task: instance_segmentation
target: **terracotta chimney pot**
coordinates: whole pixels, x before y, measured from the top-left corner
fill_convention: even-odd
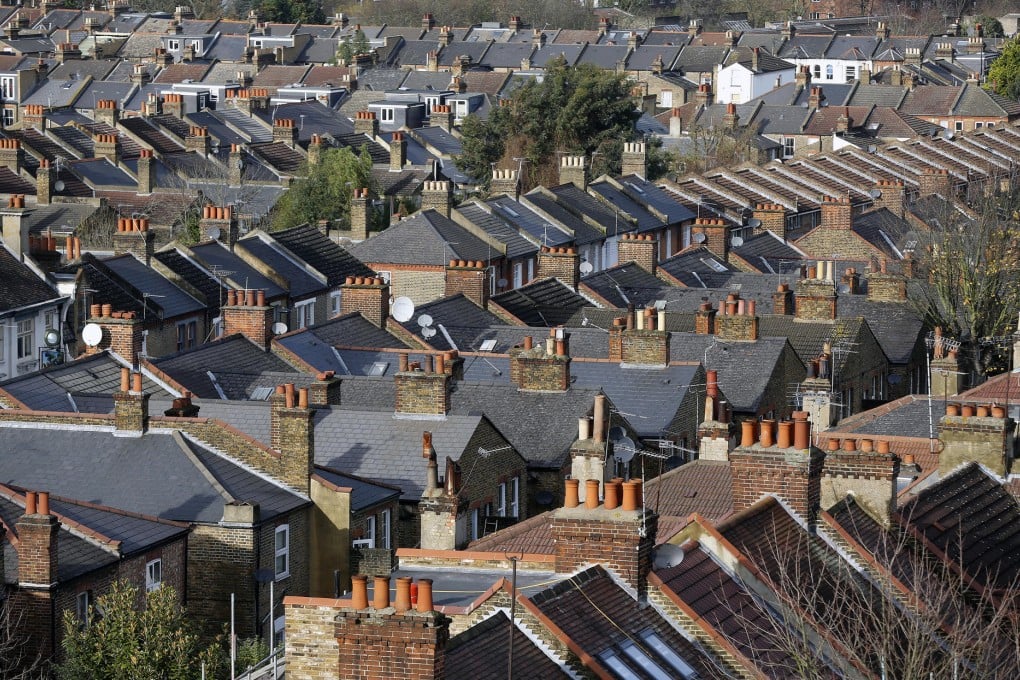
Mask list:
[[[38,506],[37,511],[39,515],[50,515],[49,500],[49,492],[43,491],[39,491],[37,497]]]
[[[396,594],[394,604],[395,612],[402,613],[408,611],[411,607],[411,596],[410,592],[412,577],[398,577],[396,581]]]
[[[741,447],[750,447],[754,445],[755,441],[755,427],[756,423],[753,421],[742,421],[742,430]]]
[[[585,479],[586,493],[585,508],[590,509],[596,509],[599,505],[599,492],[600,482],[596,479]]]
[[[579,479],[565,479],[565,496],[564,507],[569,508],[576,508],[579,504]]]
[[[787,449],[791,447],[794,423],[790,421],[780,421],[778,425],[777,447],[783,449]]]
[[[360,574],[352,576],[352,609],[362,610],[368,608],[367,589],[367,576]]]
[[[622,504],[621,506],[624,511],[634,511],[638,509],[638,489],[634,480],[622,482]]]
[[[27,515],[32,515],[37,514],[37,494],[33,491],[28,491],[25,495],[26,500],[25,513]]]
[[[378,575],[374,577],[373,596],[373,608],[377,610],[388,608],[390,606],[389,593],[389,577]]]
[[[878,440],[876,443],[876,447],[877,453],[882,454],[890,454],[890,445],[889,441],[885,440]]]
[[[954,403],[950,403],[946,405],[946,416],[960,416],[960,406]]]
[[[760,434],[759,441],[761,446],[767,448],[772,447],[774,443],[773,438],[775,423],[773,420],[763,420],[760,424]]]
[[[432,587],[433,583],[432,579],[423,578],[418,580],[418,590],[417,611],[423,613],[433,611]]]
[[[619,505],[620,501],[621,483],[614,480],[605,484],[604,491],[604,505],[607,510],[611,510],[616,509]]]

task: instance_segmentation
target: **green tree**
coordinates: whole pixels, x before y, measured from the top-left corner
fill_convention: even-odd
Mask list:
[[[145,594],[145,606],[140,610],[136,607],[141,597],[138,588],[122,581],[115,583],[109,593],[99,597],[96,605],[90,608],[88,625],[82,626],[71,612],[65,612],[63,647],[67,659],[57,669],[60,680],[133,680],[137,678],[176,680],[199,679],[203,662],[209,675],[222,667],[223,652],[216,644],[204,647],[179,602],[175,589],[165,585]]]
[[[1020,35],[1003,44],[999,55],[991,65],[989,69],[986,81],[988,87],[998,94],[1008,97],[1015,100],[1020,99]]]
[[[349,222],[350,204],[353,190],[357,188],[371,188],[372,159],[365,146],[358,155],[348,147],[328,149],[322,152],[319,163],[309,168],[308,175],[295,183],[276,205],[272,221],[272,229],[284,229],[305,223],[315,223],[321,220]]]
[[[284,23],[290,23],[301,22],[307,24],[320,24],[325,23],[325,15],[321,3],[316,0],[264,0],[256,5],[264,21]]]
[[[463,152],[457,162],[460,169],[485,183],[490,179],[492,164],[497,163],[502,167],[517,167],[524,160],[532,171],[527,178],[522,178],[526,188],[542,183],[555,183],[556,153],[595,155],[597,164],[607,170],[618,169],[622,142],[636,137],[633,125],[638,115],[630,96],[630,89],[626,76],[587,64],[570,66],[561,58],[548,64],[543,79],[534,79],[515,91],[503,105],[493,110],[486,121],[468,119],[461,128]]]

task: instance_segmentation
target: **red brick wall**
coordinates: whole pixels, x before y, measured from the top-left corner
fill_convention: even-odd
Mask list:
[[[555,248],[542,246],[537,258],[537,265],[536,278],[540,279],[547,278],[556,278],[576,291],[580,276],[580,259],[576,249],[572,247],[563,247]]]
[[[665,331],[653,330],[635,330],[623,330],[622,337],[622,362],[628,364],[665,366],[669,360],[669,333]]]
[[[823,200],[821,207],[821,226],[832,229],[847,230],[851,229],[852,225],[852,215],[853,211],[851,201],[846,197],[839,198],[827,197]]]
[[[748,448],[739,447],[730,453],[734,510],[738,511],[748,508],[766,494],[773,494],[780,497],[803,518],[810,518],[820,503],[821,479],[824,457],[821,451],[812,447],[806,450],[765,448],[756,445]]]
[[[389,314],[389,298],[390,294],[389,285],[384,283],[382,279],[377,277],[353,278],[349,277],[347,281],[341,288],[341,314],[344,315],[355,312],[360,312],[370,321],[381,328]]]
[[[445,676],[445,649],[449,636],[449,620],[438,612],[383,613],[389,610],[342,610],[337,619],[335,629],[339,653],[336,677],[355,680],[399,679],[404,680],[439,680]]]
[[[555,568],[558,573],[571,572],[587,564],[600,563],[615,572],[642,594],[651,567],[652,551],[657,528],[658,516],[649,511],[606,510],[603,505],[594,509],[580,508],[561,508],[554,513],[551,522],[551,530],[555,543]],[[645,537],[640,536],[642,528],[642,515],[644,515]]]
[[[618,243],[618,259],[619,263],[633,262],[647,271],[654,273],[656,269],[657,257],[659,243],[650,235],[623,234]]]
[[[269,306],[227,306],[222,306],[223,335],[231,335],[237,333],[241,333],[263,348],[267,348],[272,337],[273,309]]]

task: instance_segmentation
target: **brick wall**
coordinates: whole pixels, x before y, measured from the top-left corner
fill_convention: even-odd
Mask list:
[[[705,302],[701,304],[695,316],[695,333],[701,335],[714,335],[715,331],[717,311],[712,306],[711,302]]]
[[[583,190],[587,189],[588,175],[588,170],[587,159],[583,156],[571,156],[565,155],[560,158],[559,175],[559,180],[560,184],[566,184],[571,183]]]
[[[729,228],[725,220],[710,218],[697,218],[691,230],[692,242],[698,243],[694,236],[701,233],[706,238],[698,244],[707,248],[714,254],[724,259],[728,259],[729,241],[728,234]]]
[[[720,340],[731,341],[755,341],[758,337],[758,316],[723,314],[716,317],[716,334]]]
[[[424,372],[425,371],[412,371],[398,372],[394,377],[396,391],[395,402],[395,409],[396,413],[411,414],[444,415],[449,411],[449,398],[450,376],[446,373]]]
[[[622,166],[621,173],[623,175],[635,174],[643,178],[646,176],[646,150],[644,142],[625,142],[621,157],[621,162]]]
[[[450,216],[452,204],[452,187],[450,181],[433,181],[429,180],[424,182],[421,194],[421,210],[433,209],[448,218]]]
[[[389,313],[390,286],[380,277],[348,277],[341,287],[341,314],[344,315],[360,311],[369,321],[378,326],[382,327]]]
[[[942,417],[939,423],[939,440],[943,443],[943,448],[939,455],[939,470],[944,475],[962,464],[973,461],[979,462],[1000,476],[1005,477],[1011,467],[1013,452],[1013,434],[1014,424],[1012,418],[968,416],[953,416],[947,415]]]
[[[782,498],[801,518],[812,518],[815,510],[819,507],[821,490],[820,484],[824,458],[824,454],[814,446],[803,450],[792,449],[781,449],[776,446],[765,448],[756,444],[750,447],[739,447],[730,452],[734,510],[739,511],[748,508],[766,494],[773,494]]]
[[[532,349],[515,348],[510,351],[511,373],[511,379],[521,390],[548,391],[566,391],[570,384],[570,357],[547,354],[544,344],[540,343]]]
[[[146,230],[123,231],[119,230],[113,233],[113,246],[115,255],[130,253],[143,263],[150,264],[153,252],[155,232],[148,230],[148,222],[146,218]]]
[[[335,633],[335,619],[339,610],[334,600],[287,597],[284,604],[286,613],[287,669],[288,677],[297,680],[336,680],[339,654],[339,647]]]
[[[785,240],[786,236],[786,211],[785,207],[779,204],[757,204],[752,214],[753,219],[758,219],[761,223],[755,230],[755,234],[761,233],[765,231],[770,231],[780,238]]]
[[[881,193],[879,197],[875,199],[873,204],[875,208],[885,208],[901,219],[904,215],[905,191],[904,183],[900,180],[878,180],[876,187]]]
[[[622,331],[622,346],[621,359],[624,364],[659,366],[665,366],[669,360],[669,341],[670,335],[667,331],[634,329]]]
[[[822,227],[833,230],[850,230],[852,226],[852,221],[853,209],[849,197],[836,198],[832,197],[825,197],[821,205],[821,218],[820,223]]]
[[[947,170],[943,169],[927,169],[921,173],[918,179],[919,183],[919,189],[918,196],[922,197],[937,193],[945,198],[953,198],[952,183],[952,179]]]
[[[230,621],[230,596],[233,592],[236,598],[235,621],[237,634],[242,637],[249,637],[255,634],[255,583],[254,579],[256,531],[253,527],[228,527],[197,525],[192,531],[189,541],[187,574],[189,611],[198,621],[203,622],[203,633],[210,638],[221,631],[222,623]]]
[[[391,610],[362,610],[342,609],[336,619],[335,633],[339,651],[339,664],[332,677],[359,680],[398,678],[405,680],[441,680],[445,674],[445,647],[449,638],[449,619],[437,612],[421,612],[411,611],[396,613]]]
[[[607,510],[604,505],[591,510],[580,505],[576,508],[560,508],[553,513],[550,525],[555,544],[555,570],[560,573],[571,572],[587,564],[600,564],[616,573],[640,593],[644,593],[648,573],[651,568],[652,552],[659,517],[650,511]],[[643,526],[647,529],[644,538],[639,533]]]
[[[794,294],[790,289],[789,284],[783,283],[778,285],[775,293],[773,293],[773,313],[777,315],[793,315],[795,311]]]
[[[895,507],[896,480],[899,469],[899,459],[891,453],[879,453],[873,450],[865,450],[874,446],[870,439],[866,445],[857,440],[853,451],[842,450],[828,451],[825,457],[821,487],[821,507],[827,509],[844,499],[847,494],[852,493],[856,501],[867,508],[884,523],[888,523],[891,514]]]
[[[148,429],[148,403],[150,398],[150,394],[117,391],[113,395],[115,424],[117,431],[141,434]]]
[[[906,280],[902,275],[877,272],[872,272],[867,277],[868,284],[867,299],[871,301],[886,302],[901,302],[907,300],[907,285]]]
[[[133,365],[137,365],[137,358],[142,348],[142,337],[143,325],[141,319],[135,318],[126,319],[107,316],[94,317],[89,317],[89,322],[96,323],[103,329],[103,336],[96,350],[110,349],[118,355]]]
[[[223,333],[226,337],[239,332],[261,347],[267,348],[272,338],[273,308],[267,305],[231,305],[229,303],[221,308],[223,324]],[[238,297],[242,297],[239,291]]]
[[[833,283],[829,281],[814,279],[803,279],[798,282],[796,293],[796,318],[807,320],[832,320],[836,318],[836,296]]]

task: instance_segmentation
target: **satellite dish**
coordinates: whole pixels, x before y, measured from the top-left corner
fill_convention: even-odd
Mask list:
[[[430,327],[426,327],[422,329],[422,333],[423,337],[427,339],[431,338],[436,335],[436,330]]]
[[[592,272],[594,268],[590,262],[584,262],[580,264],[579,269],[581,274],[586,275]]]
[[[609,429],[608,436],[610,441],[615,442],[626,436],[626,430],[621,426],[615,426]]]
[[[753,218],[747,221],[748,226],[752,228],[759,228],[762,224],[761,220],[757,218]]]
[[[66,185],[65,184],[62,180],[57,180],[54,184],[54,189],[57,191],[62,191],[64,190]]]
[[[275,322],[272,327],[272,332],[276,335],[280,335],[284,334],[288,332],[288,327],[286,323],[280,322]]]
[[[942,138],[948,140],[952,140],[955,138],[955,134],[950,130],[945,130],[942,134]]]
[[[421,314],[418,319],[418,323],[422,328],[426,328],[430,327],[433,323],[433,318],[428,314]]]
[[[101,342],[103,333],[101,328],[98,324],[92,323],[87,323],[82,330],[82,338],[86,345],[90,347],[95,347]]]
[[[48,329],[44,335],[44,341],[48,347],[55,347],[59,344],[60,338],[59,334],[56,330],[52,329]]]
[[[391,313],[395,320],[401,323],[407,322],[412,318],[414,311],[414,302],[408,297],[402,296],[395,299],[391,309]]]
[[[214,227],[208,230],[207,235],[210,239],[217,240],[221,237],[221,231],[218,227]]]
[[[634,442],[628,437],[623,437],[614,443],[614,459],[622,463],[629,463],[634,457],[636,450]]]
[[[685,554],[683,550],[680,546],[666,543],[655,548],[653,555],[653,569],[657,570],[670,568],[679,565],[682,561]]]
[[[706,239],[706,237],[704,233],[698,233],[693,236],[693,241],[697,243],[703,243]]]
[[[742,246],[744,244],[744,240],[741,236],[736,236],[731,239],[731,244],[734,248]]]
[[[508,280],[504,278],[500,278],[497,283],[497,286],[501,288],[505,288],[508,284]]]
[[[870,196],[875,199],[880,198],[882,195],[882,191],[879,189],[875,188],[871,190],[870,189],[869,194]]]

